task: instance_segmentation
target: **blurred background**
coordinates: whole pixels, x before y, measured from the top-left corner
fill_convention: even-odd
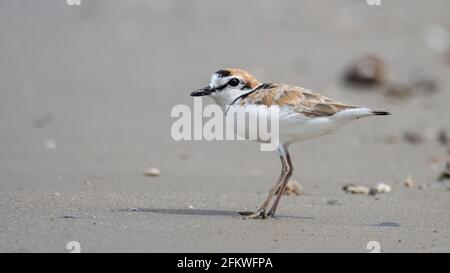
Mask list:
[[[363,241],[368,234],[381,234],[372,226],[388,221],[398,223],[400,227],[385,237],[390,250],[448,250],[449,242],[437,240],[449,236],[447,214],[449,207],[447,184],[436,181],[445,168],[450,112],[450,2],[445,0],[420,1],[398,0],[371,6],[364,0],[242,1],[143,1],[81,0],[81,5],[69,6],[65,0],[2,0],[0,4],[0,201],[0,251],[64,251],[66,240],[80,240],[87,251],[299,251],[364,250],[363,243],[339,235],[350,232]],[[375,118],[353,123],[336,134],[294,145],[292,151],[296,173],[294,177],[303,187],[306,195],[281,201],[279,214],[303,216],[312,220],[291,222],[284,218],[275,224],[292,234],[281,235],[266,225],[262,228],[271,239],[269,246],[251,236],[262,227],[239,221],[233,211],[257,208],[279,173],[279,161],[276,153],[260,152],[257,143],[213,141],[173,141],[169,131],[175,119],[170,117],[172,107],[179,104],[194,105],[189,92],[204,86],[213,72],[226,67],[238,67],[249,71],[261,81],[300,85],[345,103],[390,109],[393,115],[386,118]],[[341,188],[346,183],[372,185],[382,181],[393,186],[393,194],[380,196],[385,202],[368,197],[346,195]],[[408,192],[402,184],[408,176],[416,182]],[[412,238],[409,244],[398,244],[396,235]],[[151,168],[153,178],[143,175]],[[441,236],[431,243],[430,236]]]

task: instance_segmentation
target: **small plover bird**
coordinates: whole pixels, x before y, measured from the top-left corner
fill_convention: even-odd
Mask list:
[[[331,99],[307,89],[291,85],[270,83],[262,83],[249,73],[241,69],[232,68],[217,71],[212,75],[209,85],[191,93],[191,96],[211,96],[217,104],[225,110],[231,106],[244,109],[254,106],[262,107],[268,110],[274,106],[279,112],[279,144],[277,149],[282,164],[281,173],[277,181],[270,191],[267,198],[255,213],[241,213],[245,219],[256,219],[274,215],[281,197],[294,170],[288,149],[290,144],[301,141],[332,133],[350,122],[360,118],[378,115],[391,115],[387,110],[377,110],[366,107],[355,106],[342,103]],[[267,207],[274,196],[276,196],[271,208],[266,214]]]

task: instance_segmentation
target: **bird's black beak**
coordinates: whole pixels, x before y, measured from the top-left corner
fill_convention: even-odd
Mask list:
[[[190,95],[193,96],[202,96],[209,95],[214,92],[214,89],[212,89],[208,86],[203,88],[202,88],[191,93]]]

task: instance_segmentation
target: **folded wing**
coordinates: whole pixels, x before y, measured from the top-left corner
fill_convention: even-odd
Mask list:
[[[278,84],[265,84],[264,88],[262,88],[252,93],[240,101],[241,106],[247,103],[259,104],[268,106],[277,105],[281,107],[289,107],[295,112],[302,114],[308,117],[320,117],[331,116],[343,110],[358,108],[360,107],[345,104],[331,99],[319,94],[303,88],[295,86]]]

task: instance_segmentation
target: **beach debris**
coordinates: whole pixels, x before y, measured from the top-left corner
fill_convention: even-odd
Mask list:
[[[190,209],[194,209],[194,206],[190,205],[187,207]]]
[[[364,186],[359,186],[352,184],[346,184],[348,185],[344,185],[342,189],[346,192],[348,193],[355,194],[359,194],[368,195],[370,190],[368,187]]]
[[[426,184],[422,184],[418,186],[419,191],[420,190],[424,190],[428,189],[428,185]]]
[[[375,195],[379,193],[388,193],[392,191],[391,187],[388,184],[381,182],[377,184],[377,186],[369,188],[369,187],[358,185],[350,184],[344,185],[342,189],[347,193],[355,194],[370,195]]]
[[[47,139],[44,144],[45,146],[45,148],[52,150],[56,148],[56,144],[55,140],[51,139]]]
[[[346,82],[350,84],[371,86],[378,85],[384,82],[386,77],[386,71],[384,61],[380,58],[374,55],[367,55],[356,61],[355,63],[351,65],[346,74],[345,77]]]
[[[403,182],[404,186],[410,188],[414,186],[414,182],[412,178],[411,177],[407,177],[404,182],[404,184]]]
[[[381,183],[378,183],[376,187],[371,189],[371,190],[374,189],[376,191],[375,194],[378,193],[390,193],[392,190],[391,186],[383,182],[379,182]]]
[[[146,169],[144,173],[145,176],[156,177],[160,175],[161,173],[159,169],[154,167],[149,167],[151,168]]]
[[[55,192],[54,191],[53,196],[59,197],[61,194],[57,192]]]
[[[136,212],[140,210],[137,208],[129,208],[128,211],[132,212]]]
[[[303,188],[297,181],[293,180],[289,180],[283,193],[283,194],[288,196],[293,194],[298,196],[304,193]],[[276,193],[277,195],[279,192],[279,190],[277,190]]]
[[[411,144],[417,145],[423,143],[425,138],[421,133],[415,132],[405,132],[403,135],[403,139],[407,142]]]

